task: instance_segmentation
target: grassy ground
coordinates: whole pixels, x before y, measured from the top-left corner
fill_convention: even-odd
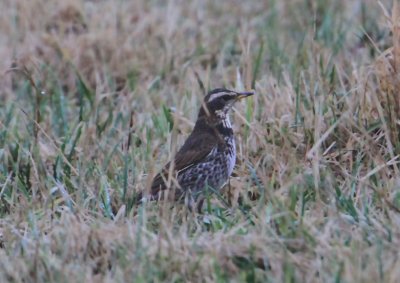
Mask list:
[[[0,24],[0,160],[0,282],[23,282],[244,282],[398,282],[400,275],[400,194],[399,153],[400,82],[399,77],[400,55],[399,10],[389,1],[362,0],[346,1],[299,0],[285,1],[88,1],[2,0]],[[256,89],[255,97],[237,105],[232,117],[237,135],[238,157],[230,188],[210,198],[202,215],[190,213],[181,205],[153,204],[138,207],[134,205],[135,194],[148,186],[152,176],[171,158],[172,144],[181,145],[193,126],[202,97],[200,81],[206,89],[224,86],[236,89]]]

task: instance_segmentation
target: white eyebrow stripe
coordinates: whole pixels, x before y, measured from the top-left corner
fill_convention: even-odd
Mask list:
[[[215,93],[211,95],[208,101],[209,102],[210,102],[215,99],[225,95],[229,95],[233,96],[236,94],[232,92],[217,92],[219,93]]]

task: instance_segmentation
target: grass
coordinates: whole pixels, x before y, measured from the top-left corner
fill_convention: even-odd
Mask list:
[[[2,7],[0,51],[2,55],[0,85],[0,282],[226,282],[397,282],[399,277],[400,213],[399,167],[399,64],[399,7],[389,1],[264,1],[232,4],[224,1],[83,1],[5,0]],[[223,86],[238,89],[255,89],[256,96],[237,106],[232,116],[237,138],[237,163],[228,188],[209,196],[203,214],[190,213],[184,206],[152,203],[142,206],[135,206],[135,195],[149,186],[152,177],[171,157],[177,145],[181,145],[192,129],[202,97],[203,90]]]

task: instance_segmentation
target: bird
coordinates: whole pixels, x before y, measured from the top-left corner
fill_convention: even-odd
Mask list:
[[[173,160],[167,163],[159,173],[154,178],[147,196],[143,193],[139,193],[138,199],[140,203],[150,200],[155,200],[166,199],[174,201],[183,201],[188,207],[192,209],[197,201],[197,209],[201,212],[201,207],[205,198],[205,193],[208,189],[217,191],[223,187],[228,181],[236,162],[236,150],[235,139],[229,115],[230,111],[235,103],[241,99],[249,97],[253,95],[254,91],[239,92],[223,88],[217,88],[208,92],[205,96],[199,111],[195,125],[191,133],[176,154]]]

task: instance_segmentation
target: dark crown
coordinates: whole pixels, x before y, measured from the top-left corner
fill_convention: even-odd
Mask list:
[[[233,135],[233,134],[228,115],[229,110],[231,109],[235,102],[242,98],[250,96],[254,94],[253,92],[237,92],[233,91],[223,88],[219,88],[211,91],[206,95],[203,102],[199,112],[197,121],[194,128],[194,132],[203,131],[209,131],[213,132],[216,130],[221,134],[225,136],[229,136]]]
[[[199,113],[199,117],[204,116],[202,115],[222,117],[227,114],[230,109],[231,109],[235,102],[242,98],[250,96],[254,94],[253,92],[237,92],[223,88],[218,88],[209,92],[204,98],[203,104],[201,108]]]

